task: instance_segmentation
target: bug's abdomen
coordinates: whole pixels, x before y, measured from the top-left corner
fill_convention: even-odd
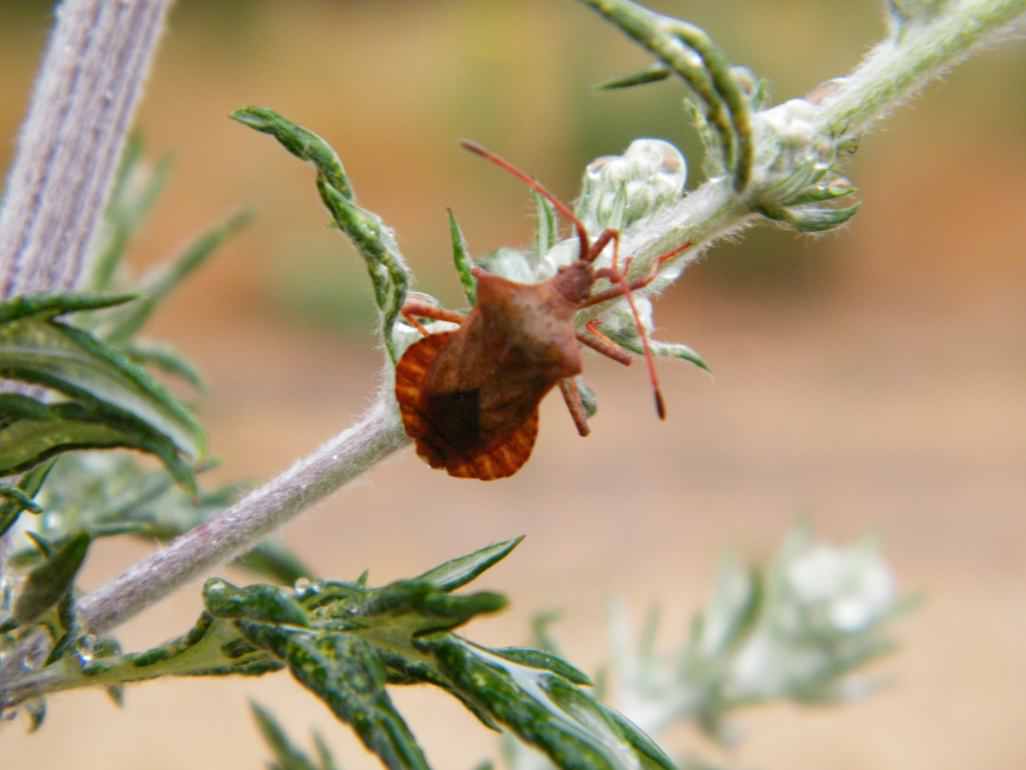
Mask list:
[[[445,468],[450,475],[488,480],[509,476],[516,472],[530,456],[538,429],[538,397],[519,403],[515,397],[505,410],[495,400],[495,388],[485,384],[484,388],[440,390],[437,386],[437,376],[432,377],[439,354],[451,344],[457,332],[446,332],[428,336],[411,346],[397,364],[395,392],[406,432],[415,442],[418,455],[435,468]]]

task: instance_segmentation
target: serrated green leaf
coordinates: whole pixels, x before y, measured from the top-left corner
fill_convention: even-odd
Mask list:
[[[355,200],[355,196],[340,158],[328,142],[313,132],[288,120],[271,109],[251,106],[234,111],[229,117],[257,131],[271,135],[289,152],[302,160],[312,162],[333,188],[350,200]]]
[[[429,770],[429,766],[414,736],[385,691],[385,674],[377,655],[367,642],[348,634],[322,634],[317,636],[298,632],[291,635],[286,654],[290,671],[298,681],[317,695],[338,718],[351,726],[368,749],[379,757],[385,766],[393,770]]]
[[[103,336],[107,342],[116,345],[124,344],[140,330],[157,306],[187,277],[204,263],[223,242],[233,236],[253,218],[250,211],[240,211],[229,216],[225,221],[212,227],[192,241],[170,264],[160,266],[144,277],[137,288],[140,295],[138,301],[124,308],[110,320],[108,329]]]
[[[119,410],[148,424],[154,430],[167,436],[181,452],[192,458],[200,456],[203,446],[203,433],[192,414],[141,368],[131,362],[123,355],[86,332],[47,317],[61,311],[57,308],[27,314],[18,312],[14,302],[0,305],[0,317],[7,311],[8,320],[0,326],[0,376],[47,386],[77,399],[88,399],[103,405],[107,411]],[[103,307],[93,302],[89,308]]]
[[[470,582],[510,554],[523,540],[524,535],[491,545],[466,555],[448,561],[418,576],[415,581],[424,581],[441,590],[452,591]]]
[[[424,641],[455,688],[498,721],[512,730],[523,740],[544,752],[554,764],[567,770],[616,770],[627,767],[636,767],[648,770],[674,770],[672,762],[651,740],[627,720],[603,706],[568,680],[552,672],[522,665],[451,635],[441,635]]]
[[[306,627],[309,619],[301,604],[292,598],[291,591],[274,586],[257,585],[240,588],[221,578],[209,578],[203,586],[203,597],[206,608],[214,617],[226,619],[237,619],[242,618],[253,621],[278,625],[291,625]]]
[[[324,139],[267,108],[248,107],[232,112],[232,119],[273,137],[293,155],[314,164],[318,172],[316,183],[322,202],[331,213],[336,224],[349,237],[365,261],[381,317],[381,332],[384,345],[393,364],[397,361],[398,354],[392,332],[405,299],[409,281],[409,275],[392,232],[376,214],[357,205],[355,194],[338,155]]]
[[[433,632],[454,629],[477,615],[493,613],[506,607],[506,597],[492,592],[481,592],[465,595],[452,595],[423,580],[400,580],[383,587],[366,591],[364,596],[347,605],[341,619],[345,621],[351,630],[373,630],[383,627],[387,628],[389,634],[398,634],[408,638]]]
[[[0,394],[0,476],[29,470],[62,452],[85,449],[131,448],[157,455],[178,482],[194,490],[195,484],[190,467],[179,458],[176,446],[163,434],[154,430],[147,424],[119,411],[107,409],[104,404],[81,404],[73,402],[50,404],[19,394]]]
[[[46,562],[30,572],[13,608],[13,618],[22,626],[33,622],[54,606],[72,589],[74,580],[86,557],[91,541],[89,534],[82,533],[72,538],[52,555]]]
[[[142,142],[136,139],[127,143],[119,171],[105,216],[106,236],[103,246],[92,262],[90,285],[94,291],[104,291],[109,289],[126,252],[126,246],[133,234],[138,231],[163,189],[170,174],[171,156],[163,156],[146,176],[142,188],[138,190],[130,189],[129,183],[142,166]]]

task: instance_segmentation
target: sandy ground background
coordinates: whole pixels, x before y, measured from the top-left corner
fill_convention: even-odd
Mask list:
[[[534,611],[565,609],[559,630],[571,659],[591,669],[606,657],[605,602],[618,595],[638,614],[654,602],[664,607],[666,648],[681,642],[689,615],[706,601],[722,553],[768,556],[799,516],[839,542],[871,532],[880,538],[905,590],[926,592],[927,603],[898,627],[901,650],[878,668],[895,675],[895,687],[864,704],[812,711],[781,705],[741,715],[748,739],[725,758],[688,730],[664,741],[744,768],[1012,768],[1025,766],[1026,515],[1026,187],[1024,51],[1020,45],[963,66],[864,142],[851,171],[864,199],[863,211],[846,231],[813,241],[764,228],[718,249],[669,293],[657,308],[661,338],[686,341],[704,353],[716,377],[662,361],[671,420],[654,419],[643,373],[591,359],[587,371],[602,400],[591,438],[579,440],[555,397],[544,405],[540,440],[530,465],[506,483],[459,483],[403,452],[288,526],[283,537],[324,574],[349,579],[368,567],[375,582],[406,576],[497,539],[527,533],[523,547],[479,583],[512,596],[512,610],[471,630],[485,643],[522,643]],[[154,157],[173,150],[177,172],[132,256],[137,265],[152,264],[240,202],[256,208],[258,221],[164,309],[149,331],[192,355],[211,383],[202,411],[225,479],[269,477],[349,423],[369,401],[381,359],[370,337],[369,292],[357,256],[325,224],[307,169],[224,116],[244,103],[268,104],[326,135],[341,152],[363,202],[394,225],[422,285],[456,304],[459,285],[449,269],[444,209],[454,207],[476,253],[530,238],[529,204],[521,189],[456,149],[465,135],[499,150],[571,197],[577,172],[591,156],[620,150],[636,135],[684,137],[676,85],[617,96],[596,94],[588,85],[643,65],[645,60],[585,10],[569,2],[293,3],[241,2],[210,4],[181,0],[172,20],[139,120]],[[256,768],[267,758],[247,713],[248,697],[271,706],[297,739],[321,729],[347,770],[376,766],[315,701],[281,675],[257,681],[187,681],[134,686],[121,713],[95,692],[54,697],[44,731],[28,737],[18,723],[3,730],[4,767],[176,770],[188,767]],[[776,98],[796,96],[851,67],[882,29],[874,3],[714,3],[659,3],[706,26],[734,56],[769,78]],[[39,2],[8,2],[0,10],[0,165],[7,164],[50,19]],[[496,742],[454,703],[429,690],[397,693],[436,767],[467,768],[496,750]],[[184,590],[123,628],[125,646],[139,648],[185,630],[199,611],[198,590]],[[97,547],[85,583],[97,586],[152,548],[131,543]]]

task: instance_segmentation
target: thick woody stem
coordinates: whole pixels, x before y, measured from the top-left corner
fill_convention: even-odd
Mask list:
[[[73,288],[80,282],[117,168],[119,157],[172,0],[66,0],[58,10],[56,23],[20,136],[0,219],[0,297]]]
[[[18,294],[67,290],[82,283],[89,251],[101,220],[130,123],[138,103],[172,0],[66,0],[57,11],[57,20],[20,134],[0,213],[0,300]],[[0,578],[5,574],[9,542],[0,537]]]

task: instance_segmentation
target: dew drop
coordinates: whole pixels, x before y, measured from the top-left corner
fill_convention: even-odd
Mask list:
[[[75,643],[75,657],[80,666],[85,666],[92,662],[95,658],[97,639],[95,635],[89,634],[85,634],[77,639]]]

